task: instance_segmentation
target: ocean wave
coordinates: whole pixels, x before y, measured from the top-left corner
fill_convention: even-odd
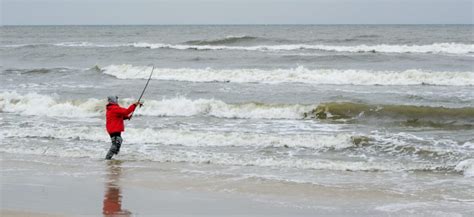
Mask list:
[[[168,148],[154,144],[135,144],[129,143],[121,148],[121,154],[115,157],[119,159],[141,161],[169,162],[225,165],[232,166],[243,166],[281,168],[291,168],[317,170],[348,171],[368,171],[372,172],[381,171],[432,171],[455,172],[452,166],[441,163],[437,164],[422,162],[402,162],[382,160],[362,161],[335,159],[301,158],[290,156],[279,157],[277,156],[266,156],[259,153],[230,153],[214,151],[207,151],[203,149],[177,148]],[[29,154],[55,156],[62,157],[85,157],[103,159],[108,148],[103,144],[106,142],[84,142],[76,141],[69,143],[61,143],[61,145],[37,146],[30,146],[35,140],[30,138],[31,142],[13,146],[8,144],[0,146],[0,151],[10,153]],[[125,141],[130,141],[124,136]]]
[[[207,40],[193,40],[185,42],[185,44],[196,45],[219,45],[232,44],[236,43],[252,41],[258,39],[258,37],[244,35],[242,36],[228,36],[223,38]]]
[[[329,134],[307,133],[290,134],[247,132],[206,131],[183,129],[155,128],[128,128],[123,135],[127,145],[123,146],[122,153],[128,154],[117,156],[122,159],[133,160],[149,160],[163,162],[184,162],[228,165],[331,170],[354,171],[401,171],[462,172],[467,177],[472,176],[473,160],[458,161],[470,155],[469,150],[450,140],[443,141],[433,138],[419,138],[413,135],[405,133],[392,134],[386,133],[372,133],[368,135],[355,135],[349,132],[336,132]],[[28,154],[49,155],[64,157],[81,157],[102,158],[107,150],[110,140],[104,128],[96,126],[73,126],[65,127],[55,124],[41,123],[20,128],[5,128],[0,131],[0,141],[7,141],[0,146],[0,152]],[[296,150],[303,150],[308,151],[313,155],[318,152],[338,152],[352,156],[365,156],[348,159],[327,159],[323,157],[311,157],[291,154]],[[232,152],[237,147],[245,147],[244,150],[256,150],[251,152]],[[267,155],[268,151],[287,152],[290,154],[276,155]],[[38,145],[46,141],[48,146]],[[23,142],[26,138],[30,142]]]
[[[338,150],[354,146],[351,140],[351,134],[345,133],[330,135],[302,134],[269,134],[242,132],[220,132],[196,131],[181,129],[162,129],[140,128],[129,128],[123,136],[127,143],[136,144],[154,144],[170,146],[205,147],[264,147],[287,148],[309,148],[317,150]],[[76,140],[82,140],[107,143],[111,140],[105,132],[105,128],[95,127],[73,127],[63,128],[38,126],[25,129],[14,128],[7,130],[0,131],[1,138],[42,138],[53,139]]]
[[[260,119],[303,119],[307,118],[328,119],[352,119],[377,118],[383,120],[403,120],[407,125],[415,127],[419,126],[444,127],[455,125],[461,125],[472,126],[474,122],[474,108],[469,107],[461,108],[452,108],[406,105],[376,105],[346,102],[331,102],[311,105],[303,104],[268,104],[253,102],[232,104],[214,99],[190,99],[178,96],[173,98],[158,100],[149,100],[144,103],[147,105],[137,110],[135,115],[152,116],[209,116],[221,118]],[[36,115],[56,117],[96,117],[104,114],[106,101],[103,99],[61,100],[54,96],[31,93],[22,95],[15,92],[2,92],[0,96],[0,112],[7,112],[25,115]],[[133,99],[121,99],[120,104],[129,105]]]
[[[380,162],[332,160],[316,159],[286,158],[278,158],[266,156],[244,155],[233,153],[224,153],[208,152],[196,150],[155,150],[145,149],[149,147],[124,146],[121,150],[121,154],[114,158],[122,160],[141,161],[167,162],[205,164],[210,164],[231,166],[279,168],[277,169],[292,168],[311,170],[348,171],[361,171],[368,172],[391,171],[430,171],[435,172],[439,171],[448,172],[453,171],[451,167],[445,169],[443,165],[436,165],[419,163]],[[18,147],[0,147],[0,151],[9,153],[30,154],[65,157],[77,157],[81,158],[86,157],[99,159],[103,159],[105,155],[105,147],[96,145],[79,150],[75,147],[68,147],[60,149],[56,147],[45,148],[25,149]],[[133,155],[126,155],[123,153],[133,153]]]
[[[190,99],[179,96],[172,98],[166,98],[159,100],[147,100],[142,108],[138,109],[134,114],[138,116],[156,116],[160,117],[181,116],[185,117],[194,116],[208,116],[220,118],[255,119],[282,119],[297,120],[314,118],[319,119],[330,119],[334,120],[347,119],[363,120],[367,118],[375,118],[380,121],[396,122],[400,121],[411,127],[439,127],[446,128],[453,127],[474,128],[474,108],[469,107],[461,108],[452,108],[406,105],[376,105],[346,102],[332,102],[317,104],[268,104],[255,102],[239,103],[233,104],[214,99]],[[15,92],[1,92],[0,97],[0,112],[5,112],[26,115],[78,118],[85,117],[95,117],[104,116],[106,100],[93,98],[76,100],[62,100],[55,96],[43,95],[35,93],[19,94]],[[121,99],[120,104],[127,105],[132,104],[132,99]]]
[[[49,46],[52,44],[42,43],[34,43],[30,44],[13,44],[1,45],[0,47],[5,48],[33,48],[43,46]]]
[[[321,84],[354,85],[440,85],[465,86],[474,85],[474,72],[453,72],[427,71],[412,69],[398,72],[396,71],[383,71],[361,70],[350,69],[348,70],[324,69],[308,69],[302,66],[296,68],[267,70],[261,69],[219,69],[205,68],[201,69],[181,68],[174,69],[170,68],[155,68],[155,72],[152,78],[159,80],[168,80],[198,82],[222,82],[251,83],[268,83],[272,84],[281,83],[298,83]],[[114,76],[120,79],[147,79],[152,68],[145,66],[118,65],[110,65],[100,69],[103,73]]]
[[[409,133],[402,132],[398,133],[391,133],[374,131],[369,135],[365,136],[365,135],[352,136],[351,139],[356,149],[360,149],[365,152],[376,153],[378,157],[383,157],[383,156],[400,158],[399,160],[403,161],[401,158],[419,161],[438,162],[450,163],[448,164],[453,165],[460,159],[472,152],[470,149],[460,145],[459,142],[449,139],[443,139],[426,136],[422,137]]]
[[[472,152],[472,150],[460,145],[455,141],[447,139],[442,140],[434,138],[420,137],[407,133],[397,133],[397,134],[373,132],[369,135],[363,135],[342,131],[329,133],[307,133],[289,134],[233,131],[204,131],[192,129],[146,128],[128,128],[122,137],[130,144],[142,144],[165,146],[210,147],[243,147],[276,148],[303,148],[321,151],[340,151],[349,155],[356,153],[362,153],[371,155],[376,153],[379,158],[385,156],[393,158],[409,160],[432,162],[455,162]],[[64,127],[52,124],[40,123],[21,128],[10,128],[0,131],[0,138],[4,139],[13,138],[36,138],[40,139],[96,142],[108,143],[110,139],[106,133],[104,127],[86,126],[74,126]],[[459,168],[465,168],[460,164]]]
[[[194,116],[199,115],[223,118],[264,119],[302,119],[304,113],[310,111],[316,105],[302,105],[296,104],[292,105],[278,104],[247,103],[235,104],[229,104],[219,100],[211,99],[188,99],[184,97],[174,97],[176,98],[157,100],[149,100],[145,102],[146,105],[136,111],[134,115],[157,116]],[[30,93],[23,95],[13,92],[4,92],[0,94],[0,112],[7,112],[16,113],[24,115],[38,115],[56,117],[95,117],[104,114],[106,100],[93,99],[81,100],[60,100],[53,96],[43,95],[35,93]],[[123,105],[132,103],[132,99],[125,99],[120,101]]]
[[[384,160],[383,158],[369,160],[352,160],[312,158],[288,155],[281,156],[275,155],[266,155],[263,150],[275,149],[283,151],[304,148],[323,152],[333,150],[344,150],[354,147],[350,133],[341,133],[330,135],[302,134],[291,135],[230,132],[209,132],[166,129],[135,128],[129,129],[122,135],[127,144],[123,146],[122,153],[131,153],[126,155],[119,155],[118,158],[132,160],[148,160],[162,162],[183,162],[227,165],[306,169],[352,171],[455,171],[453,166],[444,162],[437,163],[421,161],[412,161],[408,162]],[[62,157],[80,157],[103,158],[110,140],[106,134],[105,129],[97,127],[49,128],[42,127],[34,128],[24,129],[12,129],[0,131],[0,137],[9,140],[28,138],[31,142],[15,144],[10,142],[0,146],[0,151],[11,153],[50,155]],[[222,152],[222,147],[248,147],[259,150],[252,153],[228,152]],[[39,141],[50,140],[63,140],[57,145],[51,141],[47,147],[36,144],[35,139]],[[464,167],[459,169],[464,171]]]
[[[474,52],[474,45],[470,44],[446,43],[436,43],[429,45],[392,45],[388,44],[370,45],[353,45],[349,46],[335,45],[327,45],[321,44],[317,45],[307,44],[295,44],[273,45],[243,46],[224,46],[202,45],[185,45],[177,44],[147,43],[142,42],[140,43],[133,43],[128,45],[134,47],[155,49],[164,48],[183,50],[191,49],[196,50],[235,50],[258,51],[280,51],[303,50],[316,50],[338,52],[354,52],[358,53],[363,52],[397,53],[434,53],[457,54],[468,54]]]
[[[121,47],[128,46],[125,44],[101,44],[89,42],[60,42],[62,43],[57,43],[53,44],[54,46],[63,47],[93,47],[106,48]]]
[[[101,48],[124,47],[130,47],[156,49],[198,50],[231,50],[254,51],[282,51],[305,50],[315,50],[333,52],[341,52],[358,53],[362,52],[381,53],[423,53],[446,54],[471,55],[474,51],[474,44],[450,43],[437,43],[422,45],[394,44],[384,44],[368,45],[364,44],[354,45],[339,45],[317,44],[291,44],[269,45],[241,46],[226,46],[221,44],[228,44],[232,41],[251,40],[256,40],[252,37],[242,37],[235,37],[228,39],[218,39],[215,41],[189,41],[184,44],[151,43],[145,42],[121,43],[108,43],[78,42],[65,42],[50,44],[29,44],[7,45],[1,47],[12,48],[38,46],[45,46],[74,47],[97,47]]]
[[[148,146],[144,145],[140,147],[132,145],[128,145],[121,147],[121,154],[115,157],[122,160],[141,161],[167,162],[226,165],[231,166],[273,167],[274,168],[292,168],[318,170],[353,171],[384,171],[437,170],[432,165],[416,164],[403,165],[402,163],[394,162],[359,162],[336,160],[308,159],[286,158],[278,158],[267,156],[258,156],[247,154],[208,152],[196,150],[182,150],[152,149]],[[0,147],[0,152],[20,154],[27,154],[53,156],[70,158],[73,157],[82,158],[87,157],[95,159],[103,159],[107,148],[103,145],[92,143],[85,146],[77,147],[77,143],[74,145],[52,146],[46,147],[38,146],[30,148],[27,145],[13,146],[8,145]]]
[[[96,116],[103,106],[105,101],[94,99],[89,99],[85,101],[75,100],[59,102],[53,96],[43,95],[35,93],[30,93],[23,95],[13,92],[2,92],[0,95],[0,112],[7,112],[18,113],[24,115],[35,115],[55,117],[91,117]]]
[[[375,105],[347,102],[330,102],[321,104],[310,112],[305,114],[305,116],[321,119],[349,119],[378,118],[386,118],[406,120],[406,124],[410,124],[414,126],[418,124],[429,123],[433,125],[439,124],[440,126],[447,125],[463,124],[472,126],[474,123],[474,108],[472,107],[457,108],[437,107],[420,106],[410,105]]]
[[[60,73],[66,72],[72,70],[87,70],[85,69],[75,68],[57,67],[55,68],[34,68],[26,69],[10,68],[3,70],[0,73],[4,73],[23,74],[31,74],[40,75],[57,72]]]
[[[467,177],[474,177],[474,159],[467,159],[460,162],[456,165],[455,170],[461,172]]]
[[[305,105],[295,104],[291,105],[281,104],[245,103],[237,104],[229,104],[219,100],[211,99],[200,99],[192,100],[182,97],[178,97],[170,99],[164,99],[160,101],[151,100],[146,102],[148,107],[143,107],[136,113],[140,115],[157,116],[185,116],[204,115],[223,118],[263,119],[302,119],[304,113],[312,108],[314,105]]]

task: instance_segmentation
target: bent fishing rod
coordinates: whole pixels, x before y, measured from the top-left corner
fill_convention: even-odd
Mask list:
[[[155,66],[154,68],[154,65],[152,65],[152,69],[149,77],[143,90],[142,91],[140,96],[137,102],[138,102],[140,106],[141,108],[141,106],[140,102],[148,86],[153,74]],[[129,119],[130,121],[132,117],[134,112],[132,112]]]

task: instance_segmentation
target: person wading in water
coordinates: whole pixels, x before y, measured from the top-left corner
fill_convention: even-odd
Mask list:
[[[130,119],[132,114],[135,110],[138,105],[143,105],[139,102],[132,103],[128,108],[123,108],[119,106],[118,101],[118,96],[108,96],[108,103],[106,106],[106,127],[107,131],[110,135],[112,144],[105,158],[105,159],[109,160],[115,155],[119,153],[122,141],[121,134],[124,130],[124,120]]]

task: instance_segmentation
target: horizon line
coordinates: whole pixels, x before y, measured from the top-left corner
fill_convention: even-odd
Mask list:
[[[365,23],[355,24],[346,23],[324,24],[284,24],[278,24],[273,24],[0,24],[1,27],[6,26],[280,26],[299,25],[304,26],[319,25],[323,26],[330,25],[474,25],[474,23],[416,23],[418,24],[410,23],[404,23],[394,24],[390,23],[382,24]]]

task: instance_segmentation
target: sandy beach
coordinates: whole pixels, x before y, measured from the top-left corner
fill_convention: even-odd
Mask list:
[[[472,210],[469,206],[471,202],[454,201],[450,204],[442,203],[430,210],[424,210],[423,207],[432,207],[435,199],[428,197],[434,192],[425,192],[427,195],[406,195],[388,192],[383,189],[369,189],[363,190],[351,187],[343,188],[328,187],[309,184],[278,182],[262,179],[237,179],[231,176],[202,176],[185,172],[196,165],[185,165],[174,163],[136,162],[114,160],[108,161],[85,159],[63,159],[55,157],[3,154],[1,164],[2,175],[1,186],[2,203],[1,204],[2,216],[425,216],[429,215],[438,216],[467,216]]]
[[[52,157],[42,157],[36,160],[29,160],[32,156],[18,156],[2,154],[2,179],[1,186],[2,204],[2,216],[169,216],[313,216],[315,210],[310,207],[301,207],[281,204],[263,200],[259,201],[249,195],[238,193],[227,193],[223,191],[211,191],[215,183],[211,183],[207,180],[198,180],[194,182],[188,179],[180,182],[174,177],[167,178],[170,172],[174,169],[172,165],[165,165],[155,168],[151,168],[146,165],[137,168],[132,162],[112,161],[97,161],[74,159],[70,161]],[[222,186],[216,188],[223,190]]]

